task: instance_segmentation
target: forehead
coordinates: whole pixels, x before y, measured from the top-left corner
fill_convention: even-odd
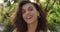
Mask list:
[[[33,7],[35,6],[31,3],[28,3],[24,5],[23,4],[22,9],[25,9],[29,7]]]

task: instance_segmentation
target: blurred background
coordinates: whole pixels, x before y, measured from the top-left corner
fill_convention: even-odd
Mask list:
[[[54,32],[60,32],[60,0],[25,0],[27,1],[35,2],[36,3],[40,5],[44,11],[46,11],[47,16],[48,24],[49,31]],[[10,20],[12,20],[14,16],[13,17],[14,13],[14,10],[18,5],[19,2],[24,1],[24,0],[0,0],[0,32],[12,32],[14,30],[14,26],[12,25],[12,21]]]

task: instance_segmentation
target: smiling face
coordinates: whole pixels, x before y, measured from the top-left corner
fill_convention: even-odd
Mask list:
[[[39,16],[39,13],[36,9],[33,4],[29,3],[26,4],[22,6],[22,14],[23,18],[27,24],[30,24],[36,21],[38,21],[37,17]]]

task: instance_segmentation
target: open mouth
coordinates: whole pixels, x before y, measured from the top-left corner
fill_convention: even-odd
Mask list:
[[[26,18],[27,20],[32,19],[32,16],[27,16]]]

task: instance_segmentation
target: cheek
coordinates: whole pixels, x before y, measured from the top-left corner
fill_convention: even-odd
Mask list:
[[[33,12],[32,14],[37,17],[38,15],[38,13],[37,12]]]
[[[23,19],[25,18],[25,15],[22,15]]]
[[[38,16],[37,17],[37,13],[34,12],[33,15],[33,19],[36,20]]]

